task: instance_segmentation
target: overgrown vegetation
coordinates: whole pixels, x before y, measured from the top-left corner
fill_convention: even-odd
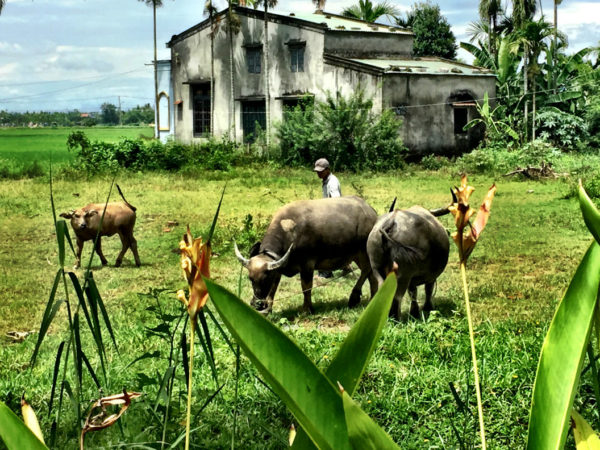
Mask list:
[[[338,93],[327,93],[326,101],[313,104],[306,100],[287,112],[284,120],[277,128],[282,164],[293,166],[310,166],[316,159],[324,157],[328,159],[334,170],[347,170],[356,172],[362,170],[393,170],[403,166],[405,149],[398,134],[401,122],[390,109],[380,114],[372,112],[373,100],[366,97],[364,90],[359,89],[347,98]]]

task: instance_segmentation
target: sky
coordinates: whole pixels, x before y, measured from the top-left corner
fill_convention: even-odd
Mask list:
[[[98,111],[103,103],[120,104],[124,110],[153,101],[153,40],[152,9],[142,1],[130,0],[7,0],[0,17],[0,110],[17,111],[64,111],[76,109],[87,112]],[[564,0],[559,7],[559,29],[567,34],[569,39],[569,52],[600,44],[600,0]],[[164,0],[164,7],[157,9],[158,47],[158,59],[169,59],[170,54],[165,45],[174,34],[178,34],[203,20],[204,0]],[[469,23],[478,19],[478,0],[434,0],[450,24],[458,42],[468,41],[467,30]],[[294,11],[312,12],[316,8],[310,0],[279,0],[274,12],[284,14]],[[338,13],[359,0],[327,0],[324,11]],[[548,21],[553,21],[553,0],[542,0],[543,11]],[[415,1],[390,0],[402,12],[409,10]],[[468,54],[460,49],[458,57],[467,62],[471,62]],[[219,10],[226,6],[226,1],[213,0]]]

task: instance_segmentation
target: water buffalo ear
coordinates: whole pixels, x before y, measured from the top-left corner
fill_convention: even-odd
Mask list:
[[[250,252],[250,256],[251,258],[259,254],[259,253],[261,242],[259,242],[261,241],[257,242],[251,247]]]
[[[74,212],[72,209],[71,211],[62,213],[59,216],[67,219],[71,219],[73,216]]]

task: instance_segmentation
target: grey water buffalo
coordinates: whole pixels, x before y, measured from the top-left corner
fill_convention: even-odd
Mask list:
[[[136,209],[123,198],[123,202],[99,203],[91,203],[82,208],[65,213],[61,213],[60,216],[69,219],[76,236],[77,247],[75,268],[79,268],[84,242],[95,239],[100,229],[100,231],[96,245],[96,251],[103,265],[107,265],[107,261],[102,251],[101,242],[101,236],[111,236],[118,233],[122,244],[122,248],[115,262],[115,267],[120,267],[125,252],[130,248],[134,255],[136,266],[141,266],[137,248],[137,242],[133,235],[133,231],[136,219]],[[106,204],[106,210],[102,220],[102,215]],[[101,218],[103,223],[100,228]]]
[[[343,268],[354,260],[362,272],[352,291],[349,301],[350,308],[360,303],[362,285],[368,277],[372,295],[377,291],[377,285],[372,273],[366,249],[368,235],[377,219],[377,214],[363,199],[356,197],[343,197],[296,201],[285,205],[276,212],[261,242],[255,244],[251,251],[249,260],[245,258],[235,245],[236,256],[249,273],[254,295],[253,304],[258,300],[266,300],[266,307],[260,312],[267,313],[271,311],[275,294],[282,275],[291,277],[299,273],[304,297],[303,309],[307,312],[313,312],[311,294],[314,270],[330,271]]]
[[[423,311],[432,311],[432,296],[436,280],[446,267],[449,251],[449,239],[446,230],[434,215],[442,215],[448,213],[448,209],[440,209],[431,212],[419,206],[414,206],[406,210],[394,210],[380,217],[370,233],[367,244],[367,249],[371,265],[379,287],[383,282],[385,277],[392,269],[394,264],[397,264],[397,279],[398,283],[390,314],[399,319],[401,315],[402,299],[407,289],[411,297],[410,314],[416,318],[419,314],[419,308],[416,299],[418,286],[424,284],[426,297]]]

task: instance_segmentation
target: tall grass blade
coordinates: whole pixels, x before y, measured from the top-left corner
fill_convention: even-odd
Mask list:
[[[82,384],[82,364],[83,366],[82,352],[83,352],[81,343],[79,323],[79,314],[78,312],[74,314],[73,325],[73,331],[75,347],[76,365],[76,371],[78,379],[78,385],[81,386]]]
[[[8,450],[21,450],[26,449],[31,450],[48,449],[23,422],[0,400],[0,437]]]
[[[600,246],[594,241],[579,266],[555,314],[543,344],[535,381],[530,414],[527,448],[531,450],[538,449],[556,449],[563,448],[568,430],[569,417],[578,385],[581,367],[588,342],[600,284]]]
[[[579,413],[574,408],[571,412],[571,417],[573,420],[572,430],[577,450],[600,450],[600,440],[598,436],[591,427]]]
[[[180,346],[182,355],[182,361],[186,383],[186,389],[189,390],[189,359],[188,354],[187,335],[186,330],[187,320],[181,334]]]
[[[31,358],[30,365],[32,369],[35,364],[38,353],[41,345],[49,327],[62,301],[60,301],[54,304],[55,297],[59,281],[63,272],[63,268],[59,268],[57,272],[43,316],[35,348]]]
[[[210,229],[208,235],[207,239],[207,243],[210,245],[211,241],[216,225],[224,195],[224,193],[226,188],[226,184],[223,188],[219,203]]]
[[[210,366],[211,370],[211,373],[216,384],[218,385],[218,377],[215,363],[213,359],[212,355],[204,336],[202,332],[198,331],[197,335]],[[195,330],[199,330],[198,326],[196,321]]]
[[[162,378],[157,395],[155,400],[155,404],[153,410],[156,411],[159,405],[162,399],[166,404],[168,400],[168,396],[167,387],[172,376],[174,371],[174,367],[170,366],[166,370]]]
[[[65,253],[65,233],[69,233],[66,230],[66,222],[63,220],[58,220],[55,224],[56,235],[57,239],[59,256],[59,263],[60,267],[64,267]]]
[[[353,449],[367,450],[371,450],[400,449],[382,428],[378,425],[354,402],[346,391],[342,392],[345,417],[348,429],[349,440]]]
[[[206,282],[210,297],[226,326],[265,379],[294,415],[316,445],[323,449],[346,449],[350,448],[340,392],[331,382],[298,347],[278,328],[229,291],[207,279]]]
[[[209,330],[203,308],[199,312],[198,316],[204,333],[204,337],[206,338],[206,344],[211,360],[214,361],[214,353],[211,339]]]
[[[68,380],[63,380],[63,384],[62,385],[70,401],[73,411],[77,418],[78,422],[81,420],[80,406],[79,403],[74,395],[73,391]]]
[[[81,356],[81,357],[92,379],[96,385],[98,389],[101,389],[101,385],[97,376],[84,352],[82,349]]]
[[[55,361],[53,373],[53,378],[51,391],[51,395],[49,403],[48,416],[49,417],[52,411],[53,403],[57,385],[58,377],[62,355],[64,348],[65,343],[63,340],[59,345]]]
[[[97,304],[102,314],[103,319],[106,327],[108,331],[116,351],[119,353],[118,347],[109,316],[106,309],[96,284],[92,272],[87,279],[89,288],[89,293],[93,296],[95,305]]]
[[[232,343],[227,334],[223,329],[219,322],[210,309],[206,306],[203,309],[209,316],[219,331],[225,341],[234,354],[236,351]]]
[[[353,394],[364,371],[375,349],[383,328],[387,321],[388,315],[397,286],[396,275],[391,273],[361,315],[359,319],[349,332],[333,360],[325,372],[325,374],[331,382],[341,384],[349,395]],[[313,448],[304,430],[299,428],[292,448]]]
[[[588,195],[583,187],[581,180],[579,180],[578,198],[583,217],[587,227],[598,243],[600,243],[600,211],[596,207]]]

